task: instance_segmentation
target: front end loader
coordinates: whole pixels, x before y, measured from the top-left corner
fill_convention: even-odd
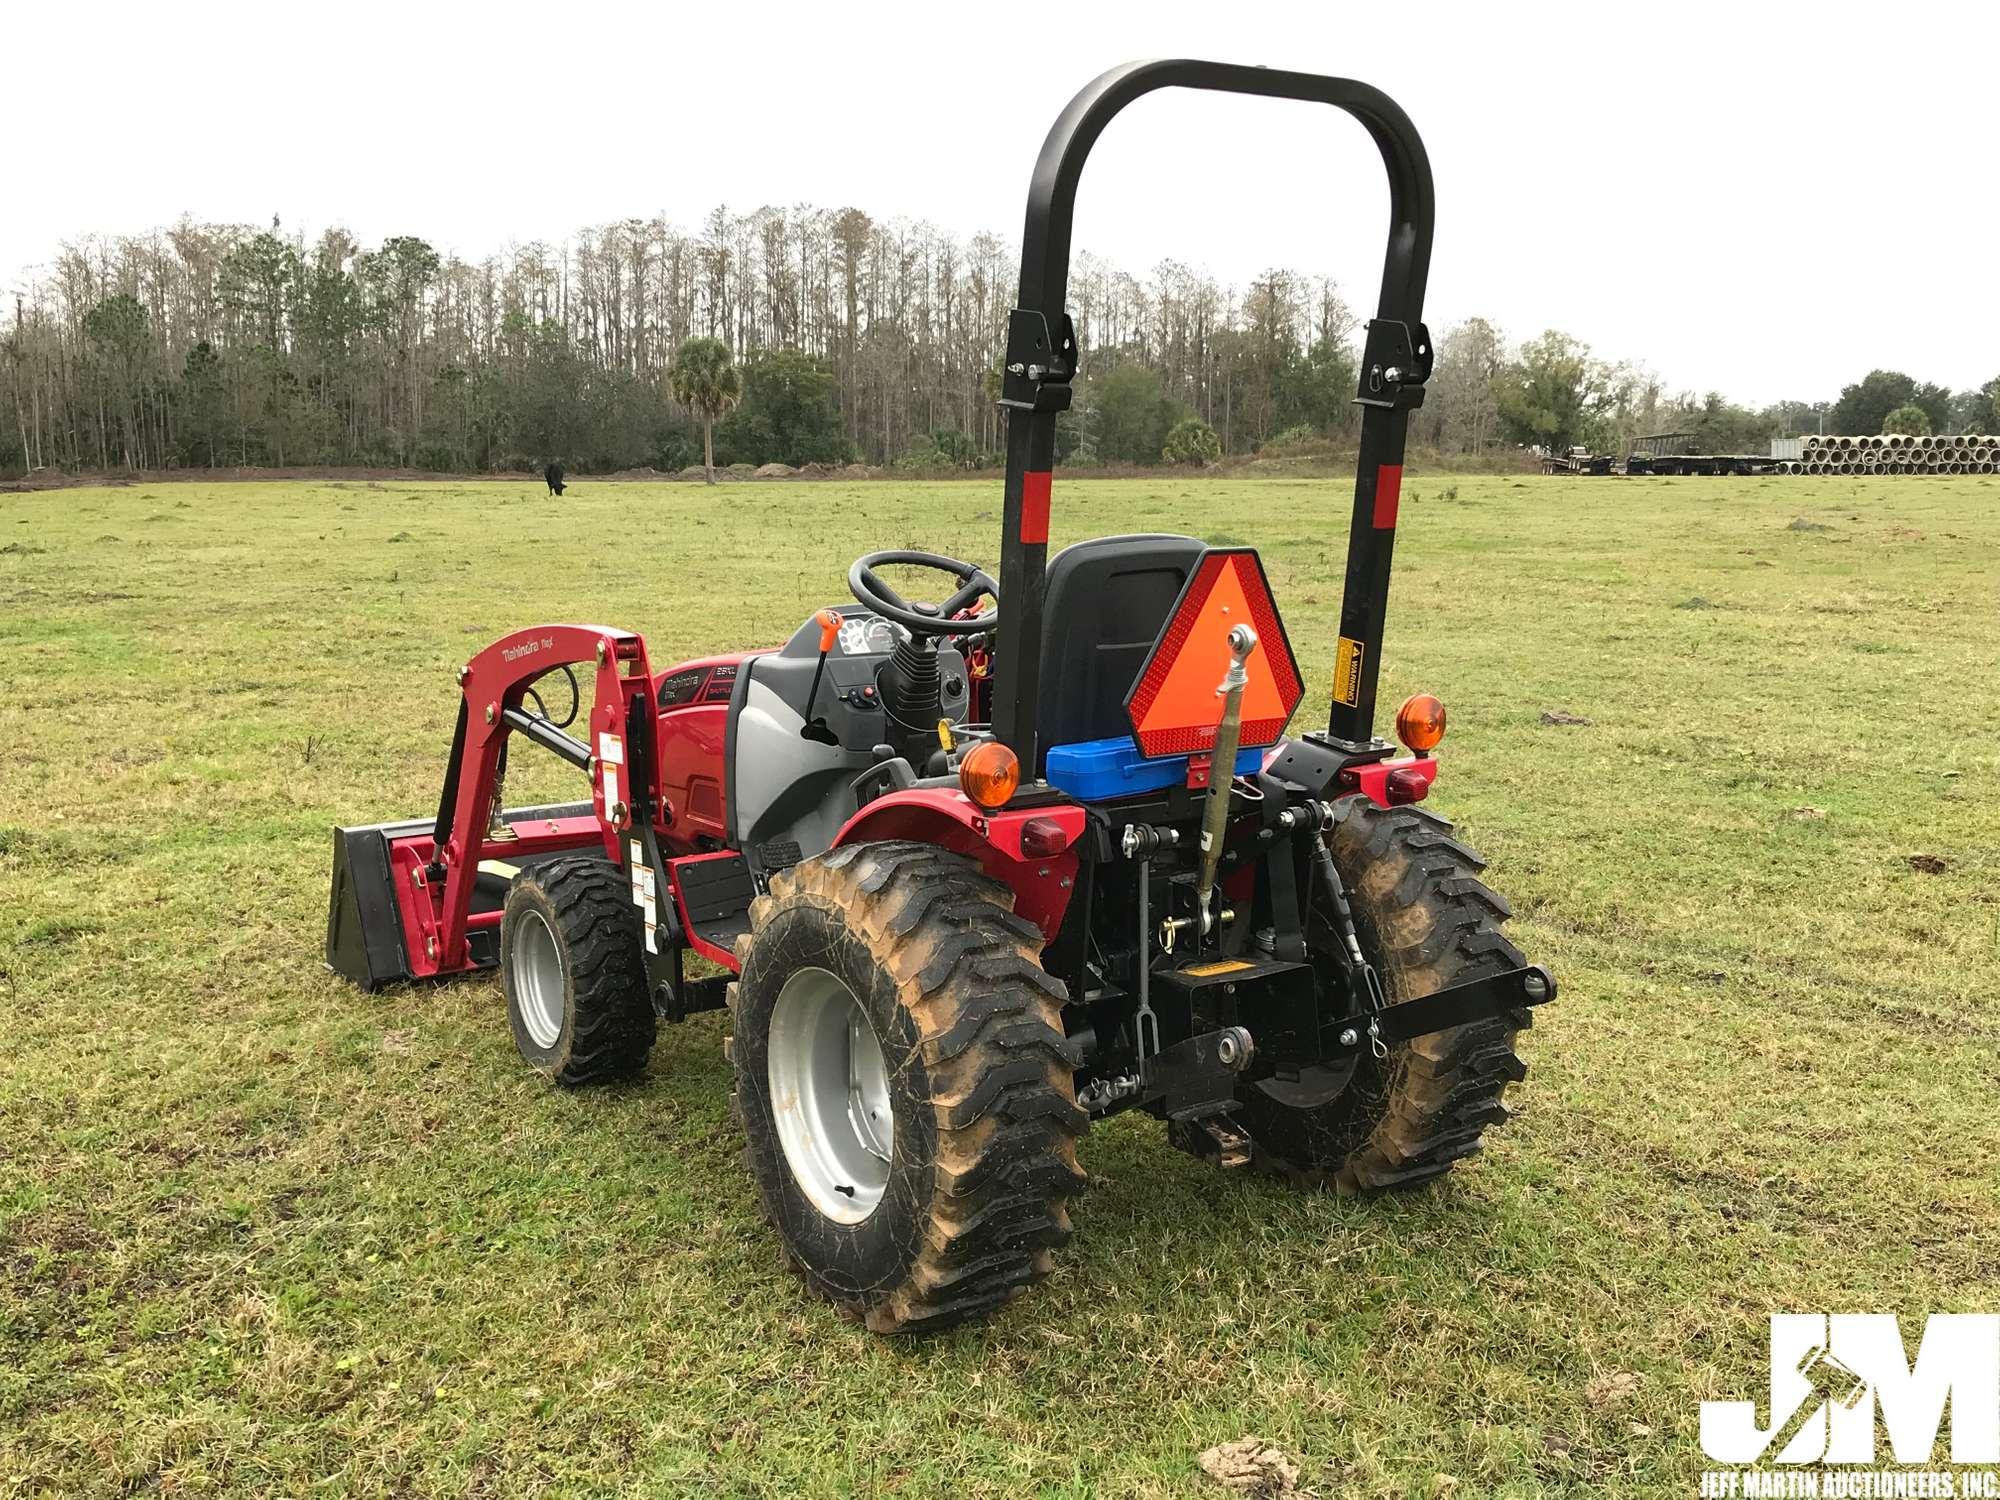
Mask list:
[[[1400,749],[1374,733],[1375,703],[1408,415],[1422,400],[1432,352],[1420,315],[1434,218],[1428,158],[1407,116],[1378,90],[1347,80],[1190,60],[1116,68],[1080,93],[1052,129],[1035,170],[999,399],[1009,422],[999,574],[935,552],[870,552],[849,570],[850,602],[816,610],[783,645],[653,668],[641,637],[609,626],[541,625],[503,636],[465,665],[456,733],[435,818],[337,829],[327,963],[365,988],[497,969],[521,1056],[555,1084],[578,1085],[640,1072],[660,1024],[727,1007],[735,1102],[760,1205],[809,1286],[877,1332],[931,1329],[991,1311],[1049,1272],[1083,1183],[1076,1143],[1092,1121],[1136,1109],[1160,1118],[1173,1145],[1228,1168],[1266,1169],[1300,1184],[1366,1191],[1427,1182],[1476,1151],[1523,1071],[1514,1040],[1556,985],[1505,937],[1506,903],[1481,880],[1482,862],[1428,808],[1446,716],[1435,697],[1413,696],[1395,715]],[[1166,86],[1321,101],[1356,116],[1379,145],[1393,191],[1383,285],[1360,365],[1361,444],[1327,728],[1286,738],[1305,684],[1257,551],[1178,535],[1114,535],[1048,553],[1055,433],[1080,356],[1065,302],[1074,193],[1091,144],[1127,103]],[[568,760],[589,790],[569,805],[506,808],[506,758],[525,746]],[[570,721],[552,718],[537,684],[559,670],[579,689]]]

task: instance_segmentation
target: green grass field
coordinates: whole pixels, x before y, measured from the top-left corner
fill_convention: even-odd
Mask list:
[[[367,997],[321,968],[331,824],[430,812],[450,737],[456,666],[503,629],[560,618],[643,630],[656,660],[777,640],[814,606],[838,600],[854,553],[904,544],[995,560],[999,484],[579,485],[558,505],[531,483],[166,484],[0,498],[0,1493],[1225,1495],[1194,1462],[1207,1446],[1254,1432],[1292,1453],[1320,1496],[1692,1495],[1699,1400],[1764,1394],[1768,1312],[2000,1309],[2000,484],[1984,480],[1570,480],[1420,477],[1407,484],[1382,698],[1432,688],[1452,714],[1436,808],[1457,818],[1516,907],[1515,937],[1564,987],[1526,1038],[1517,1119],[1441,1187],[1387,1200],[1308,1196],[1176,1155],[1150,1119],[1123,1117],[1087,1137],[1077,1237],[1054,1278],[991,1323],[923,1341],[881,1342],[838,1320],[779,1266],[728,1125],[719,1015],[665,1031],[641,1084],[558,1095],[518,1062],[491,978]],[[1168,527],[1262,547],[1323,721],[1349,490],[1339,482],[1061,482],[1056,538]],[[569,795],[566,766],[519,756],[510,796]]]

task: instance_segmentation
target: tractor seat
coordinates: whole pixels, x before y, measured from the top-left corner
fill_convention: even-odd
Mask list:
[[[1182,535],[1147,534],[1099,538],[1070,545],[1047,564],[1040,676],[1040,710],[1036,773],[1045,773],[1049,748],[1131,736],[1124,704],[1187,579],[1206,547],[1200,540]]]

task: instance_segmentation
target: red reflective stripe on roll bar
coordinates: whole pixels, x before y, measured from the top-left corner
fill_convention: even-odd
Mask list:
[[[1020,539],[1023,544],[1047,544],[1051,502],[1052,474],[1047,471],[1030,471],[1023,474]]]
[[[1379,465],[1375,491],[1372,525],[1376,529],[1394,529],[1397,523],[1402,465]]]

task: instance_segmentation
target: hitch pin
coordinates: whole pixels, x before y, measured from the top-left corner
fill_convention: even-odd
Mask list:
[[[1160,921],[1160,940],[1163,951],[1170,955],[1174,950],[1178,933],[1199,926],[1206,932],[1210,923],[1207,918],[1187,917],[1172,917]],[[1232,907],[1225,907],[1212,919],[1223,926],[1233,924],[1236,919],[1236,910]]]

